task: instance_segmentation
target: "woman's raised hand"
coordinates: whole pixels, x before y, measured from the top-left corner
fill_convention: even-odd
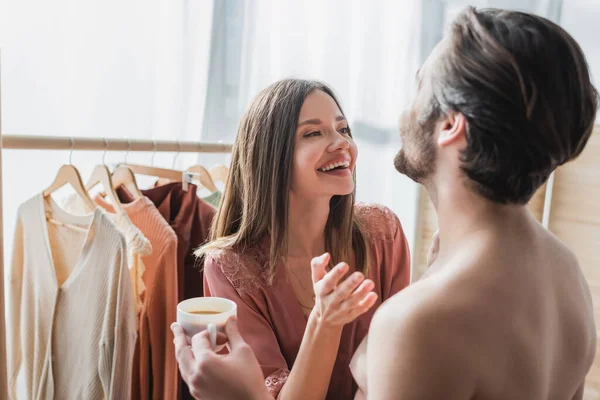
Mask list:
[[[313,313],[319,323],[326,327],[342,327],[367,311],[375,304],[378,295],[373,292],[374,284],[372,280],[368,279],[360,272],[355,272],[343,281],[340,280],[349,269],[348,264],[343,262],[338,264],[327,273],[326,268],[330,259],[330,255],[327,253],[315,258],[311,262],[313,287],[315,295],[315,305]]]

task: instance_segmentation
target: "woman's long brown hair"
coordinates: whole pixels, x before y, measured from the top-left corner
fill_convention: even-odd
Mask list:
[[[308,94],[315,90],[320,90],[332,97],[342,112],[339,102],[330,88],[325,84],[317,81],[294,79],[286,79],[273,84],[259,93],[242,118],[232,153],[232,160],[222,202],[213,221],[209,242],[196,251],[196,256],[201,257],[211,249],[231,249],[242,251],[258,244],[266,237],[270,237],[269,272],[269,283],[273,283],[277,265],[287,257],[287,244],[288,212],[296,131],[301,108]],[[354,259],[357,270],[367,273],[368,253],[365,236],[359,222],[354,215],[355,189],[351,194],[333,197],[330,202],[330,212],[325,231],[325,248],[331,255],[332,263],[349,260],[354,249]]]

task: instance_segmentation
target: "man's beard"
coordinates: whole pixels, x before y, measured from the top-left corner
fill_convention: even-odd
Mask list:
[[[394,165],[398,172],[407,176],[416,182],[421,183],[435,171],[436,157],[436,149],[433,140],[433,127],[428,124],[421,125],[415,122],[411,122],[402,127],[403,132],[404,144],[403,148],[396,154],[394,161]],[[408,152],[412,153],[409,156]]]

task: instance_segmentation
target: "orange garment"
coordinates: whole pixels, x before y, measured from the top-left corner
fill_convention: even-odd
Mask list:
[[[176,308],[178,301],[177,270],[177,236],[151,201],[146,196],[122,205],[124,210],[134,224],[152,244],[152,254],[143,257],[145,268],[143,279],[146,289],[143,295],[143,304],[140,316],[139,333],[135,351],[132,377],[132,399],[178,399],[178,372],[170,328],[170,324],[176,320]],[[95,198],[97,204],[110,212],[114,212],[114,208],[99,196]]]
[[[154,204],[162,216],[169,224],[177,236],[177,270],[178,292],[179,301],[190,298],[203,296],[203,277],[202,266],[193,253],[199,247],[207,240],[212,220],[216,210],[210,205],[199,198],[197,194],[197,185],[189,184],[188,190],[184,192],[181,182],[173,182],[161,186],[157,186],[141,192]],[[133,197],[123,186],[117,189],[120,202],[125,203],[133,201]],[[193,399],[186,384],[180,379],[179,399],[184,400]]]
[[[278,266],[274,282],[271,286],[267,281],[269,246],[268,237],[264,243],[241,252],[230,250],[212,250],[206,255],[204,263],[204,295],[229,298],[237,303],[238,323],[241,334],[252,348],[262,368],[266,385],[273,397],[277,397],[288,377],[298,353],[307,324],[307,320],[290,284],[282,263]],[[357,389],[349,367],[352,356],[368,331],[371,320],[376,310],[383,302],[408,285],[410,278],[410,263],[409,248],[398,218],[392,211],[382,206],[357,204],[354,212],[363,223],[370,252],[370,263],[367,275],[375,284],[374,292],[378,295],[377,303],[366,313],[344,327],[328,390],[327,399],[351,399]],[[356,270],[355,266],[350,263],[350,268]]]
[[[178,241],[177,259],[178,263],[178,281],[179,301],[195,297],[203,297],[202,267],[193,252],[207,240],[214,215],[216,211],[213,207],[199,198],[197,194],[197,185],[189,184],[188,190],[184,192],[181,182],[172,182],[162,186],[158,186],[141,191],[154,204],[160,213],[176,233]],[[117,189],[120,202],[125,203],[133,202],[133,197],[123,186]]]

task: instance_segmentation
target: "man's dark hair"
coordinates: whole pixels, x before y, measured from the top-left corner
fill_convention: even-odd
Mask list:
[[[477,192],[494,202],[510,204],[525,204],[556,167],[578,156],[586,144],[591,134],[598,105],[598,94],[592,83],[586,59],[579,45],[565,30],[545,18],[520,12],[491,9],[479,10],[469,7],[457,17],[452,26],[449,49],[442,55],[433,77],[433,105],[429,120],[450,112],[462,113],[467,119],[467,146],[461,155],[462,169]]]

